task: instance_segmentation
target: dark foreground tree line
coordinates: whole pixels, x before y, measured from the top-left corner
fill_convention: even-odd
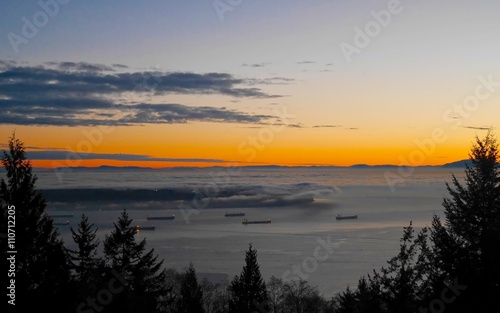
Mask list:
[[[165,269],[153,249],[146,250],[146,239],[137,242],[131,220],[124,209],[112,231],[100,243],[96,235],[97,230],[83,214],[77,229],[71,229],[76,250],[66,249],[50,217],[45,214],[46,203],[35,187],[36,178],[26,157],[23,143],[13,135],[9,141],[9,151],[5,151],[2,160],[8,178],[0,182],[1,232],[8,228],[8,215],[15,211],[15,270],[15,277],[1,275],[4,292],[14,278],[15,289],[14,296],[8,287],[4,300],[10,312],[108,312],[259,313],[275,312],[292,313],[324,312],[337,313],[482,312],[499,312],[500,290],[500,179],[498,146],[494,136],[489,132],[484,139],[477,138],[470,154],[471,166],[465,168],[465,183],[461,184],[453,175],[451,185],[447,185],[449,196],[443,200],[445,221],[434,215],[431,227],[416,232],[411,223],[404,229],[398,254],[387,262],[387,266],[361,277],[355,289],[348,288],[331,299],[324,299],[315,287],[302,280],[284,281],[273,276],[267,282],[261,277],[256,250],[250,245],[246,252],[244,265],[241,274],[228,283],[199,281],[193,263],[180,273],[172,269]],[[2,257],[2,268],[9,269],[10,261]],[[7,253],[7,237],[0,237],[3,248]]]

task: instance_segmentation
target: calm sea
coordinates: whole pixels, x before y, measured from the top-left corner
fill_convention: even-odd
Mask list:
[[[122,209],[126,209],[136,225],[155,226],[155,231],[143,231],[136,235],[138,239],[147,238],[147,245],[163,258],[165,266],[181,270],[192,261],[200,276],[229,280],[240,272],[244,264],[244,254],[250,243],[258,250],[258,260],[263,274],[267,279],[272,275],[286,279],[302,278],[317,286],[322,294],[329,297],[349,286],[355,287],[359,277],[385,265],[387,260],[397,253],[402,229],[412,221],[417,228],[429,226],[433,214],[442,215],[442,200],[447,194],[445,182],[450,182],[452,173],[463,177],[463,169],[418,168],[411,172],[407,169],[398,173],[398,168],[256,168],[232,169],[215,168],[211,169],[143,170],[75,170],[68,172],[49,170],[37,170],[37,188],[42,190],[48,200],[47,211],[51,214],[74,214],[73,218],[56,218],[69,221],[71,226],[58,226],[67,246],[73,245],[68,227],[76,228],[81,214],[85,213],[99,229],[98,233],[101,238],[111,230]],[[250,220],[271,220],[271,224],[245,225],[241,223],[243,218]],[[175,220],[155,221],[145,219],[150,215],[159,216],[175,215]],[[358,215],[358,219],[337,221],[335,214]],[[245,212],[245,217],[224,217],[225,212]]]

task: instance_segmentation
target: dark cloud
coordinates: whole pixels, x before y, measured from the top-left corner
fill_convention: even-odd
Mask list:
[[[262,123],[273,116],[249,114],[229,109],[203,106],[193,107],[180,104],[160,103],[161,104],[136,103],[126,99],[121,101],[115,100],[130,92],[137,96],[146,95],[157,96],[171,94],[218,94],[241,98],[275,98],[281,96],[268,94],[256,87],[243,87],[249,84],[255,84],[254,80],[238,78],[226,73],[211,73],[201,74],[182,72],[165,73],[161,72],[148,72],[114,73],[113,68],[99,64],[69,62],[49,63],[52,68],[45,66],[17,66],[4,60],[5,68],[0,70],[0,123],[7,124],[30,125],[79,126],[104,125],[116,125],[120,126],[153,123],[186,123],[192,121]],[[284,81],[284,78],[273,78],[267,82]],[[115,64],[114,66],[124,68],[125,66]]]
[[[5,68],[7,68],[12,67],[17,65],[17,62],[12,60],[0,60],[0,69]]]
[[[115,70],[111,67],[105,65],[99,64],[92,64],[84,62],[62,62],[58,64],[58,67],[63,70],[87,71],[94,72],[113,71]]]
[[[65,62],[58,65],[67,69],[86,68],[87,70],[66,71],[58,69],[51,69],[44,67],[12,67],[0,72],[0,94],[9,97],[27,96],[26,90],[30,90],[28,94],[34,96],[52,94],[64,95],[71,94],[95,94],[106,95],[132,91],[137,92],[154,92],[157,96],[171,93],[184,94],[219,94],[237,97],[268,98],[280,97],[276,95],[270,95],[257,88],[241,88],[237,87],[253,80],[236,78],[226,73],[211,73],[201,74],[182,72],[165,73],[161,72],[109,73],[104,73],[105,69],[101,66]]]
[[[66,71],[72,71],[95,72],[112,72],[114,71],[113,67],[108,66],[103,64],[98,64],[83,62],[48,62],[44,63],[50,68]]]
[[[272,120],[274,116],[249,114],[223,108],[207,107],[209,106],[194,107],[178,104],[147,104],[143,103],[131,105],[115,104],[110,101],[100,100],[93,101],[86,99],[80,102],[74,99],[62,99],[52,102],[48,101],[44,102],[33,100],[30,105],[6,100],[0,100],[0,106],[5,108],[0,114],[0,122],[5,124],[55,126],[95,126],[99,125],[122,126],[153,124],[162,124],[185,123],[198,121],[213,122],[244,123],[264,123],[268,120]],[[83,118],[78,116],[91,114],[96,109],[110,110],[114,113],[97,113],[95,118]],[[97,118],[103,116],[107,118]]]
[[[251,115],[229,110],[225,108],[203,107],[190,107],[178,104],[141,104],[134,106],[135,112],[121,119],[125,122],[134,124],[147,122],[150,123],[185,123],[191,120],[197,121],[228,122],[260,123],[265,120],[273,118],[272,116],[266,115]]]
[[[113,67],[118,68],[130,68],[126,65],[122,64],[112,64]]]
[[[168,162],[201,162],[214,163],[229,162],[225,160],[215,159],[191,158],[157,158],[146,155],[128,154],[114,154],[92,153],[77,153],[72,151],[50,150],[43,151],[28,151],[27,156],[32,160],[66,160],[70,158],[74,158],[75,153],[76,153],[81,160],[107,160],[130,161],[146,161],[151,162],[155,161]]]

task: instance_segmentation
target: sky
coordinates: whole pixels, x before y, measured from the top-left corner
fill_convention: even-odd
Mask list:
[[[463,0],[328,0],[271,0],[133,1],[129,0],[89,1],[54,0],[26,1],[0,1],[0,146],[4,150],[12,133],[24,142],[34,167],[114,165],[120,166],[169,167],[173,166],[320,165],[346,166],[356,164],[437,165],[466,159],[475,136],[484,136],[488,128],[497,133],[500,126],[500,2],[492,0],[467,1]]]

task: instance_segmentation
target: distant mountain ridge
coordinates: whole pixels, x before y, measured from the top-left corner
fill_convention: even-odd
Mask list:
[[[386,164],[377,165],[359,164],[356,164],[348,166],[323,165],[298,166],[276,165],[256,165],[240,166],[244,168],[257,169],[265,169],[270,170],[274,169],[299,168],[345,168],[360,169],[377,168],[396,168],[400,165]],[[102,171],[111,170],[185,170],[200,169],[200,167],[168,167],[158,168],[134,166],[118,166],[102,165],[98,167],[87,167],[83,166],[71,167],[58,167],[57,170],[68,170],[97,171],[104,170]],[[431,168],[463,168],[467,165],[471,166],[471,160],[461,160],[441,165],[428,165],[416,166],[416,168],[426,167]],[[214,166],[210,167],[202,167],[206,169],[215,169],[219,168],[221,169],[226,168],[223,166]]]
[[[462,160],[460,161],[453,162],[451,163],[447,163],[441,166],[441,167],[446,168],[452,168],[459,167],[464,168],[467,166],[465,165],[472,166],[472,164],[470,160]]]

